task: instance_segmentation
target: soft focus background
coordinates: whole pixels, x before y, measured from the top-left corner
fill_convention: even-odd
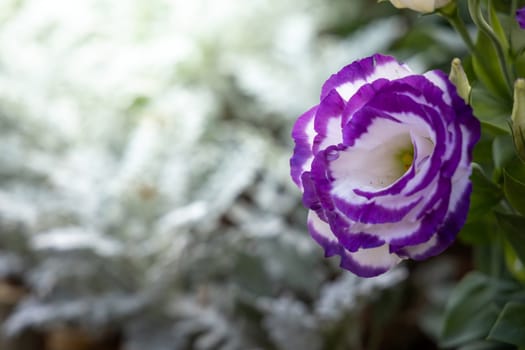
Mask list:
[[[446,254],[423,263],[405,264],[382,277],[363,280],[339,269],[336,259],[324,260],[321,249],[311,240],[306,229],[306,211],[301,205],[300,194],[289,178],[288,162],[293,146],[289,134],[295,118],[315,103],[325,78],[353,60],[377,52],[389,53],[408,63],[416,73],[439,66],[447,71],[450,58],[464,53],[461,41],[438,17],[394,10],[388,3],[377,4],[376,0],[116,0],[0,0],[0,294],[1,350],[82,350],[277,349],[281,350],[394,349],[434,349],[443,306],[452,285],[469,267],[468,250],[457,244]]]

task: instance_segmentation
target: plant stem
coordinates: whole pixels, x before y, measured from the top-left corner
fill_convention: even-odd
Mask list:
[[[473,21],[476,25],[483,33],[487,35],[492,42],[496,51],[497,56],[506,81],[509,92],[512,92],[512,82],[506,61],[505,54],[502,46],[497,36],[492,29],[483,16],[481,9],[479,0],[468,0],[468,6],[469,12]]]

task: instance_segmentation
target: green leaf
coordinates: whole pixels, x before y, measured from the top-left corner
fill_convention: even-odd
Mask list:
[[[518,180],[522,182],[525,182],[525,163],[522,161],[516,156],[505,165],[505,171],[506,171],[513,177]]]
[[[514,157],[516,155],[512,137],[509,135],[502,135],[495,138],[494,139],[492,151],[494,160],[494,165],[496,169],[501,169],[507,165]]]
[[[472,87],[471,94],[471,104],[475,115],[480,121],[484,129],[496,135],[503,134],[510,134],[510,130],[508,120],[510,119],[512,104],[506,100],[498,97],[477,84]]]
[[[477,221],[468,221],[463,227],[460,232],[458,237],[461,241],[472,245],[489,244],[492,242],[492,238],[497,230],[497,223],[493,215],[486,215],[486,217],[482,218]]]
[[[490,6],[489,6],[488,10],[489,14],[490,24],[499,41],[502,45],[505,52],[507,52],[509,45],[507,38],[507,35],[502,25],[494,7],[495,6]],[[491,2],[492,5],[495,3]]]
[[[474,149],[473,156],[473,162],[479,165],[485,174],[490,174],[494,171],[493,150],[493,143],[494,137],[486,133],[482,133],[480,140]]]
[[[495,183],[503,183],[503,168],[512,161],[515,157],[516,153],[514,145],[513,138],[509,135],[502,135],[495,137],[492,146],[492,152],[493,158],[494,170],[492,178]]]
[[[492,301],[498,292],[498,286],[490,279],[486,276],[476,272],[467,275],[455,288],[449,300],[445,313],[445,321],[441,338],[440,345],[444,347],[453,347],[463,345],[471,341],[485,338],[494,323],[499,313],[500,308]]]
[[[476,75],[483,84],[494,96],[498,96],[504,100],[509,101],[511,100],[511,93],[506,83],[503,73],[499,64],[499,60],[493,44],[487,35],[480,31],[479,30],[476,46],[476,53],[473,57],[473,68]]]
[[[473,185],[473,191],[471,197],[471,203],[468,220],[470,222],[483,219],[490,210],[500,202],[503,197],[503,193],[501,188],[488,179],[483,173],[479,166],[474,166],[471,178]]]
[[[519,259],[523,262],[525,261],[525,218],[521,216],[504,214],[502,213],[496,213],[497,218],[501,229],[504,235],[507,240],[511,245]]]
[[[504,192],[510,204],[518,211],[522,214],[525,214],[525,184],[511,175],[510,175],[508,171],[504,171],[503,176],[504,174]]]
[[[507,241],[505,241],[504,248],[505,260],[507,268],[512,275],[520,282],[525,282],[525,267],[522,261],[518,258],[514,249]],[[525,301],[525,293],[523,291],[522,300]],[[521,294],[517,294],[518,296]]]
[[[505,305],[495,324],[492,328],[488,336],[488,340],[496,340],[516,345],[521,347],[525,346],[525,303],[510,302]]]

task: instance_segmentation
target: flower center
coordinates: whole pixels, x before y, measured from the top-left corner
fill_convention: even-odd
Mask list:
[[[375,190],[387,187],[395,182],[404,175],[413,163],[414,153],[414,148],[410,134],[407,130],[400,129],[396,134],[381,138],[376,136],[364,139],[362,140],[372,142],[364,142],[359,145],[339,152],[336,159],[331,162],[330,167],[333,176],[335,180],[334,187],[338,193],[347,193],[352,192],[355,187],[364,190]]]
[[[400,157],[400,161],[402,165],[405,172],[409,169],[412,164],[414,155],[413,147],[409,148],[411,149],[401,151]]]

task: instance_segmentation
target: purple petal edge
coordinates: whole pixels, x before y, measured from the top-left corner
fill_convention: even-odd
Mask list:
[[[361,277],[374,277],[382,274],[390,270],[392,266],[375,267],[366,265],[362,265],[352,257],[351,253],[345,250],[343,246],[335,241],[331,241],[318,232],[315,228],[313,224],[309,222],[308,227],[311,236],[324,250],[326,258],[331,257],[336,255],[340,255],[340,266],[345,269],[348,270]]]
[[[302,188],[301,176],[303,172],[303,165],[313,156],[312,151],[312,146],[309,142],[307,133],[306,132],[308,125],[314,117],[318,107],[314,106],[309,110],[299,117],[293,127],[291,135],[295,142],[293,154],[290,160],[291,177],[298,187]]]
[[[331,76],[325,83],[322,88],[321,95],[321,100],[327,96],[329,92],[347,83],[354,83],[361,80],[366,81],[367,78],[373,74],[377,67],[389,63],[398,63],[396,59],[390,56],[379,54],[374,54],[374,55],[354,62],[344,67],[337,73]]]
[[[472,184],[469,183],[457,202],[455,209],[453,211],[449,212],[445,220],[436,233],[437,243],[425,251],[417,254],[411,254],[408,249],[401,253],[405,254],[412,259],[421,261],[437,255],[441,253],[449,247],[454,241],[457,235],[465,223],[470,205],[470,197],[472,190]]]

